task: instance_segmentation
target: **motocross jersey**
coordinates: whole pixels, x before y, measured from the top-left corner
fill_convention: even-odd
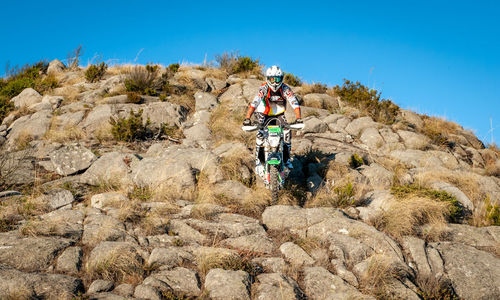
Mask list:
[[[299,104],[293,92],[290,87],[284,84],[275,92],[273,92],[266,82],[259,89],[257,94],[251,103],[250,106],[255,109],[256,112],[262,113],[265,115],[272,116],[279,115],[285,112],[286,108],[286,102],[288,101],[293,109],[299,108]]]

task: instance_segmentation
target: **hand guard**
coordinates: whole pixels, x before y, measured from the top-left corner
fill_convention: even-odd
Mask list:
[[[251,124],[251,123],[250,119],[246,118],[243,122],[243,126],[250,126]]]
[[[304,121],[300,118],[298,119],[296,119],[295,123],[298,124],[302,124],[303,122]]]

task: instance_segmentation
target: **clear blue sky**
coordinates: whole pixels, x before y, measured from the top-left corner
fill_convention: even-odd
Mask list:
[[[498,1],[255,1],[120,1],[102,0],[94,1],[5,1],[0,12],[0,67],[8,62],[12,65],[28,63],[43,59],[65,59],[70,51],[80,44],[84,47],[84,64],[97,53],[106,60],[115,58],[117,62],[133,62],[139,52],[137,63],[203,62],[205,54],[210,61],[215,54],[233,50],[257,58],[265,65],[278,64],[286,71],[298,75],[308,82],[321,82],[331,85],[340,84],[343,78],[360,81],[381,91],[384,98],[389,98],[401,106],[423,113],[445,117],[475,131],[483,141],[490,142],[490,117],[493,121],[495,142],[500,144],[500,5]]]

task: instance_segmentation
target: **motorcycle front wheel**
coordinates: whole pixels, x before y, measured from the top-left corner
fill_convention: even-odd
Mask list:
[[[278,166],[273,164],[270,168],[270,180],[271,200],[271,205],[276,205],[278,201],[279,193],[279,173]]]

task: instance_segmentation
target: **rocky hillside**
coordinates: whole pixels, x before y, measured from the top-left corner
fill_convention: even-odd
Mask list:
[[[0,299],[369,299],[500,299],[500,151],[494,146],[486,147],[474,134],[453,123],[401,109],[358,84],[347,82],[332,89],[319,84],[292,87],[302,103],[305,129],[293,136],[294,169],[277,205],[269,205],[270,194],[253,173],[254,134],[241,132],[240,125],[248,104],[262,83],[259,71],[182,66],[93,66],[92,71],[79,67],[68,68],[56,60],[34,73],[31,86],[12,93],[22,78],[6,78],[0,85],[5,105],[0,111],[0,232]]]

